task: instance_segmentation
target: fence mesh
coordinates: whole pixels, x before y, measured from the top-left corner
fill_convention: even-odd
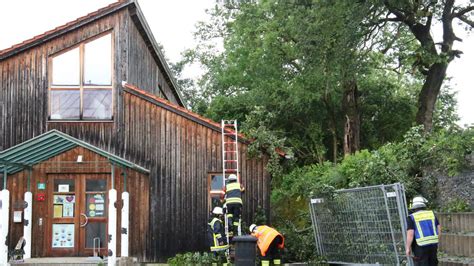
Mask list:
[[[327,258],[328,262],[396,265],[407,264],[405,255],[406,221],[407,211],[403,186],[399,183],[391,185],[384,185],[353,189],[339,190],[330,197],[311,199],[310,208],[318,254]]]

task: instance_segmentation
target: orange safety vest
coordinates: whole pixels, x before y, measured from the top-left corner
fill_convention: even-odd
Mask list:
[[[281,236],[282,240],[282,243],[278,245],[279,250],[284,248],[284,238],[282,234],[281,234],[276,230],[268,226],[263,225],[261,226],[257,226],[252,235],[256,237],[257,239],[257,244],[258,246],[262,256],[265,256],[266,252],[267,252],[269,247],[272,242],[277,236]]]

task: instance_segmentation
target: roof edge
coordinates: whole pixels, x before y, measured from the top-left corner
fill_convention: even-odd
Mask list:
[[[20,43],[15,44],[12,46],[3,50],[0,50],[0,61],[4,60],[36,46],[45,42],[53,39],[78,28],[88,24],[96,20],[111,14],[132,4],[135,4],[135,0],[131,1],[121,1],[115,2],[105,7],[99,9],[84,16],[78,18],[74,20],[38,35],[35,36]]]
[[[86,142],[82,140],[78,139],[56,129],[52,129],[44,133],[19,144],[18,144],[0,152],[0,160],[4,158],[2,156],[16,149],[20,146],[29,145],[27,144],[32,143],[42,138],[44,138],[50,135],[58,136],[78,146],[85,148],[94,152],[106,158],[113,163],[116,163],[125,166],[143,173],[149,174],[150,170],[147,169],[127,160]]]
[[[185,108],[172,103],[167,100],[142,90],[135,86],[123,81],[122,84],[124,91],[141,98],[175,113],[182,116],[194,121],[215,131],[221,132],[221,125],[213,120],[206,118]],[[251,144],[254,140],[248,138],[244,135],[238,132],[239,141],[245,144]],[[286,157],[286,153],[279,149],[274,150],[282,157]],[[235,132],[226,128],[226,132],[233,133]]]
[[[153,34],[151,29],[148,24],[138,2],[135,0],[131,0],[134,4],[129,7],[131,10],[130,15],[136,17],[138,20],[148,38],[155,53],[158,57],[160,62],[174,89],[173,91],[181,106],[184,106],[184,101],[181,94],[180,87],[177,82],[166,60],[164,55],[161,50]]]

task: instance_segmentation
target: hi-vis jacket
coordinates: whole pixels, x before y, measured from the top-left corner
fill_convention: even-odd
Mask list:
[[[215,217],[208,223],[209,228],[208,229],[210,236],[211,241],[210,246],[211,251],[215,252],[216,251],[222,251],[227,249],[228,247],[227,242],[226,244],[226,239],[223,234],[223,230],[222,221]]]
[[[277,237],[281,237],[281,242],[278,246],[279,250],[284,248],[284,237],[276,230],[268,226],[264,225],[260,226],[257,226],[255,230],[253,231],[252,235],[256,237],[257,239],[257,244],[259,248],[260,252],[262,256],[265,256],[272,241]]]
[[[418,211],[410,215],[410,218],[414,221],[415,227],[415,239],[418,246],[425,246],[434,244],[438,244],[439,241],[438,236],[439,232],[438,232],[433,211],[429,210],[421,210],[423,211]]]
[[[228,183],[225,188],[225,203],[227,204],[238,203],[242,204],[242,200],[241,195],[242,197],[242,191],[241,184],[237,181],[229,183]]]

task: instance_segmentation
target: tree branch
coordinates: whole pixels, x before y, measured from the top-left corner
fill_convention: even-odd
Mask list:
[[[397,41],[400,36],[400,31],[402,23],[397,26],[396,34],[395,35],[387,45],[381,52],[381,53],[385,55],[393,46],[393,44]]]
[[[464,16],[460,16],[462,17],[456,17],[459,19],[463,22],[471,26],[471,28],[474,28],[474,21],[470,20],[466,17]]]
[[[403,12],[396,8],[390,5],[389,1],[385,0],[384,3],[384,4],[390,12],[396,16],[399,20],[400,21],[402,21],[408,23],[407,18],[407,17]]]
[[[472,11],[474,11],[474,6],[470,6],[466,7],[462,9],[457,12],[455,12],[453,13],[453,17],[457,17],[459,18]]]

